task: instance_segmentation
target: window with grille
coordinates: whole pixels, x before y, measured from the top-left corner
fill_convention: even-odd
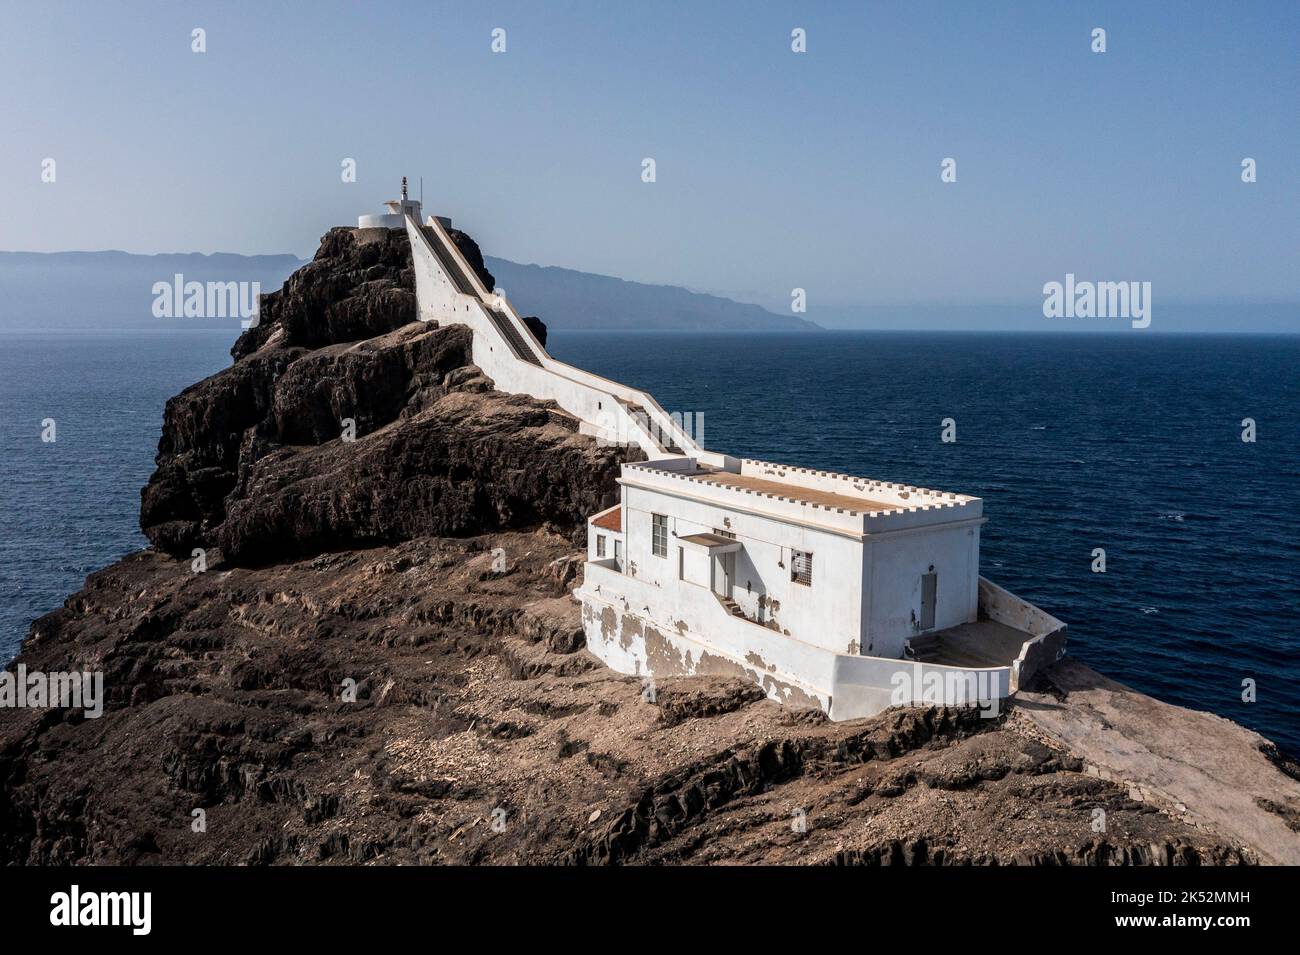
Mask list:
[[[713,528],[713,533],[718,536],[733,540],[736,539],[736,534],[728,530],[717,528]]]
[[[668,543],[667,516],[658,514],[652,514],[652,555],[666,558]]]
[[[596,540],[596,555],[599,559],[605,557],[606,551],[606,539],[605,535],[597,535]]]
[[[791,581],[811,587],[813,563],[813,553],[793,549],[791,561]]]

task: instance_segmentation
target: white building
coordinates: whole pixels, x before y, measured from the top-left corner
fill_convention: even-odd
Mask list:
[[[689,456],[622,466],[622,502],[589,520],[588,561],[580,596],[588,648],[617,671],[655,677],[701,673],[732,674],[755,680],[776,700],[821,707],[834,718],[857,718],[899,703],[978,702],[1006,698],[1034,670],[1063,653],[1065,626],[978,575],[982,501],[977,498],[746,459],[731,467],[711,466]]]
[[[818,706],[836,720],[870,715],[897,703],[985,703],[1007,697],[1036,670],[1064,654],[1065,625],[979,576],[980,498],[732,457],[703,449],[651,396],[557,361],[547,354],[504,296],[485,288],[447,233],[450,221],[432,217],[419,226],[419,204],[406,201],[404,181],[402,204],[388,216],[360,217],[359,229],[398,218],[411,239],[421,320],[467,324],[474,331],[473,360],[500,390],[556,401],[582,432],[603,440],[640,447],[649,461],[622,465],[620,503],[590,518],[584,580],[578,591],[589,650],[617,671],[649,678],[706,673],[738,675],[759,683],[772,698],[793,705]]]
[[[421,220],[422,206],[421,201],[409,199],[407,178],[403,176],[400,199],[386,201],[384,205],[388,211],[383,214],[363,214],[358,217],[358,229],[383,229],[404,228],[408,216],[417,223]],[[438,217],[444,228],[451,228],[450,218]]]

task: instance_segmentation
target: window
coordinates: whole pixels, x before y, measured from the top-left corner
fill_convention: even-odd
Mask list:
[[[667,526],[667,516],[658,514],[652,514],[652,555],[660,557],[667,557],[667,541],[668,537]]]
[[[813,557],[812,553],[798,550],[792,550],[791,569],[791,581],[811,587],[812,577]]]
[[[713,533],[718,536],[733,540],[736,540],[736,534],[728,530],[717,528],[713,528]]]
[[[606,553],[606,539],[605,535],[597,535],[596,540],[596,546],[595,550],[597,558],[603,558]]]

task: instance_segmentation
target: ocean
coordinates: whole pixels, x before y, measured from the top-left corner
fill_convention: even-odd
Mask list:
[[[703,415],[703,442],[713,450],[981,496],[988,521],[982,532],[982,573],[1070,624],[1070,652],[1107,675],[1166,701],[1220,714],[1260,731],[1291,753],[1300,753],[1300,635],[1300,448],[1295,413],[1300,404],[1300,337],[1016,334],[867,332],[765,335],[555,333],[548,346],[555,357],[651,392],[668,411]],[[233,332],[177,328],[123,332],[0,333],[0,657],[12,657],[33,618],[60,605],[90,572],[145,544],[137,523],[140,490],[152,470],[165,398],[226,365]],[[43,419],[55,420],[56,442],[42,442]],[[951,418],[957,440],[942,442],[942,421]],[[1106,572],[1093,572],[1095,548],[1105,550]],[[1255,421],[1256,441],[1241,440],[1246,417]],[[1254,681],[1255,701],[1243,702],[1244,681]]]

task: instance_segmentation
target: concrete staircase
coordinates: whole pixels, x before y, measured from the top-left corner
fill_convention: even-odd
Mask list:
[[[511,319],[505,313],[485,308],[490,319],[498,331],[508,344],[517,358],[537,366],[541,368],[541,362],[533,350],[518,331]]]
[[[668,454],[683,454],[682,450],[670,433],[661,428],[657,428],[650,416],[642,406],[633,402],[615,396],[617,401],[629,415],[635,417],[647,431],[657,444],[661,451]]]
[[[906,659],[924,663],[938,661],[940,654],[940,638],[937,634],[931,633],[910,638],[905,644],[904,655]]]
[[[421,267],[442,275],[438,280],[427,280],[424,295],[435,295],[431,318],[440,319],[448,311],[444,297],[449,290],[438,288],[438,282],[450,282],[455,292],[472,300],[472,304],[458,301],[449,311],[458,313],[465,304],[473,314],[464,318],[475,329],[476,343],[505,341],[508,351],[496,350],[496,356],[482,356],[496,370],[487,372],[501,389],[556,400],[567,412],[604,433],[617,431],[618,440],[637,444],[651,460],[668,456],[701,455],[709,459],[729,460],[723,455],[711,454],[700,447],[683,426],[660,408],[651,396],[555,360],[533,339],[512,308],[484,289],[446,231],[436,224],[423,225],[408,216],[407,225],[413,244],[413,256],[426,258],[417,264],[417,295]],[[607,418],[612,408],[600,402],[606,398],[624,418],[612,428]],[[512,371],[510,358],[531,368]],[[537,376],[537,368],[550,375]]]
[[[744,619],[747,619],[741,607],[732,599],[719,596],[715,594],[722,605],[731,615]]]
[[[478,297],[472,282],[461,267],[456,257],[443,249],[439,241],[429,240],[429,247],[460,292],[467,295]],[[428,238],[427,228],[416,223],[417,228]]]

